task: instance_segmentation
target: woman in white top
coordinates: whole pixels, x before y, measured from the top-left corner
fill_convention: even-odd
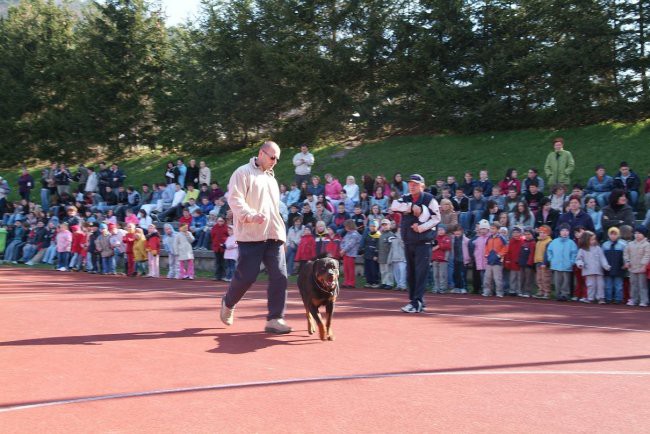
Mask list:
[[[343,189],[345,190],[347,197],[356,203],[360,202],[359,201],[359,188],[355,180],[354,176],[349,175],[346,179],[346,183]]]
[[[151,218],[145,210],[141,209],[138,211],[138,215],[139,221],[138,226],[141,228],[145,231],[147,231],[149,227],[152,223],[152,219]]]

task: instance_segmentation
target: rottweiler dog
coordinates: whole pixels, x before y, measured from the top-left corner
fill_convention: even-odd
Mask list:
[[[298,286],[306,311],[309,335],[315,332],[314,320],[318,327],[321,340],[334,340],[334,335],[331,328],[331,324],[335,303],[339,293],[339,266],[337,260],[327,257],[321,257],[313,261],[307,262],[300,271],[298,279]],[[320,306],[325,306],[327,316],[325,325],[319,313]]]

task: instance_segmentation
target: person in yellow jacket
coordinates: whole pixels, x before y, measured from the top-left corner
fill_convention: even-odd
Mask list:
[[[544,168],[548,179],[549,186],[553,187],[558,184],[562,184],[569,188],[571,180],[570,178],[575,168],[575,163],[571,152],[564,150],[564,139],[560,137],[553,140],[553,144],[554,150],[548,154]]]
[[[136,265],[137,275],[142,276],[146,275],[146,265],[148,260],[146,246],[146,237],[144,233],[142,228],[135,228],[135,241],[133,246],[134,258]]]
[[[536,282],[539,289],[538,293],[533,297],[544,299],[550,299],[551,287],[552,273],[546,262],[545,256],[548,245],[552,240],[551,234],[553,230],[547,225],[543,225],[537,228],[538,236],[538,240],[535,246],[534,261],[536,268]]]

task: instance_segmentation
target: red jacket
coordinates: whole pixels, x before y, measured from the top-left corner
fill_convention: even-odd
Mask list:
[[[123,237],[122,241],[125,245],[125,251],[127,255],[133,255],[133,247],[135,240],[135,233],[129,233],[127,232]]]
[[[226,251],[224,245],[228,236],[228,229],[227,225],[223,224],[224,225],[215,224],[211,230],[211,236],[212,250],[216,253],[221,253]]]
[[[523,245],[524,239],[523,237],[519,237],[515,238],[514,237],[509,240],[506,253],[504,259],[504,268],[508,270],[519,271],[521,268],[519,264],[519,257],[522,245]]]
[[[313,235],[309,234],[310,235],[304,235],[302,236],[296,252],[295,261],[308,261],[313,260],[316,256],[316,244]]]
[[[435,238],[438,244],[438,248],[432,252],[432,260],[435,262],[448,262],[448,257],[447,253],[450,252],[452,247],[451,242],[451,237],[447,235],[439,235]]]
[[[341,259],[340,254],[340,250],[341,236],[337,234],[332,239],[331,237],[326,245],[326,251],[331,258],[335,259]]]
[[[159,232],[153,232],[148,235],[146,241],[146,250],[150,252],[155,255],[159,254],[161,244],[160,237],[158,233]]]
[[[71,254],[77,253],[82,255],[86,253],[87,245],[87,234],[83,232],[77,231],[72,234]]]
[[[534,258],[535,250],[536,246],[536,242],[534,239],[529,241],[525,240],[525,237],[521,248],[523,249],[527,247],[529,250],[529,252],[527,260],[526,265],[530,267],[533,267],[535,263]],[[519,264],[523,263],[523,259],[520,253],[519,260]]]
[[[184,224],[187,224],[189,228],[190,225],[191,227],[192,220],[192,216],[184,217],[186,216],[181,216],[179,220],[179,227]]]

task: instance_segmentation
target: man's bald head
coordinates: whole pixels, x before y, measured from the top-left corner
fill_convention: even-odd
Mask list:
[[[264,170],[269,170],[273,168],[278,161],[280,157],[281,152],[279,147],[276,142],[270,141],[265,141],[260,148],[258,155],[258,165]]]

